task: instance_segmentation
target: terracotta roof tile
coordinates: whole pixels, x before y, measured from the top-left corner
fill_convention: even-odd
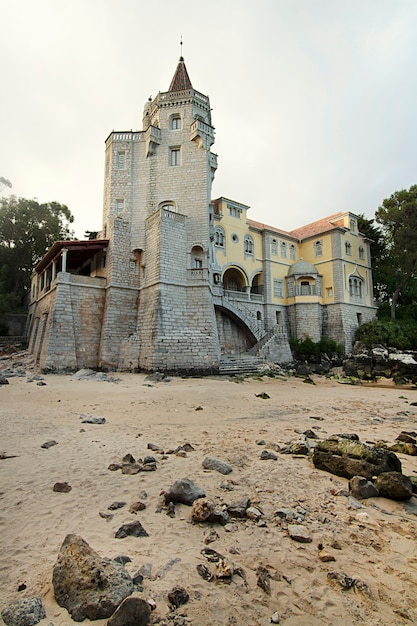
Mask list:
[[[343,213],[339,212],[314,222],[290,231],[289,234],[299,239],[304,239],[333,230],[338,227],[344,227],[343,218]]]
[[[184,59],[181,55],[175,73],[170,85],[168,92],[174,92],[187,90],[192,89],[192,85],[185,65]]]

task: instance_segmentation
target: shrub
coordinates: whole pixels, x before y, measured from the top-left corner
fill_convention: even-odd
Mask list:
[[[357,329],[355,339],[359,341],[369,348],[376,344],[381,344],[388,347],[392,347],[403,350],[417,350],[417,323],[414,319],[392,320],[379,319],[362,325]]]
[[[331,357],[341,357],[344,353],[344,349],[342,345],[328,338],[324,337],[318,342],[314,342],[309,336],[303,339],[290,338],[290,346],[294,357],[299,360],[313,361],[319,359],[325,355]]]

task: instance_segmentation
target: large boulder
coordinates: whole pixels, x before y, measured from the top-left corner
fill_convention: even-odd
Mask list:
[[[411,480],[406,476],[399,472],[383,472],[376,478],[375,486],[379,491],[380,496],[395,500],[409,500],[413,494],[413,488]]]
[[[82,621],[86,618],[93,620],[107,618],[111,616],[124,599],[133,592],[133,581],[123,565],[113,560],[106,558],[102,558],[79,536],[75,534],[68,534],[62,545],[55,565],[53,569],[53,583],[55,598],[59,605],[67,609],[74,621]]]
[[[401,472],[401,463],[395,453],[384,448],[364,444],[358,441],[354,441],[340,437],[333,437],[318,443],[313,451],[313,462],[316,468],[324,470],[336,475],[350,479],[356,476],[362,476],[369,480],[376,476],[384,472]]]
[[[110,618],[107,623],[107,626],[148,626],[150,623],[150,617],[151,611],[148,602],[138,597],[128,597],[123,601]]]

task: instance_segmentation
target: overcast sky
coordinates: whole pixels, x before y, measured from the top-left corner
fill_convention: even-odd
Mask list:
[[[75,218],[75,236],[82,238],[85,230],[101,229],[105,139],[112,130],[141,129],[143,106],[148,97],[167,90],[179,59],[181,33],[186,66],[194,88],[210,97],[217,140],[211,149],[218,154],[218,168],[213,187],[213,198],[224,196],[250,206],[249,218],[288,230],[345,209],[372,217],[381,202],[393,192],[417,184],[417,0],[212,0],[208,3],[185,0],[149,2],[135,0],[0,0],[0,80],[0,176],[9,179],[14,187],[1,193],[67,204]]]

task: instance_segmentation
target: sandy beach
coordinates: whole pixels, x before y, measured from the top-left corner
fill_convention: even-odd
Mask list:
[[[417,431],[417,390],[390,385],[354,386],[315,376],[313,386],[299,378],[248,378],[238,383],[226,378],[171,378],[167,381],[149,381],[144,374],[113,374],[117,382],[77,380],[72,376],[45,375],[41,386],[29,370],[26,376],[9,378],[9,384],[0,386],[1,440],[1,511],[0,610],[23,597],[41,596],[47,615],[40,625],[66,626],[76,622],[55,602],[51,574],[62,542],[68,533],[78,533],[102,557],[130,556],[126,568],[131,575],[144,568],[143,590],[134,594],[155,601],[154,623],[169,618],[168,592],[178,584],[186,589],[191,599],[175,612],[185,624],[220,626],[233,625],[267,626],[275,613],[284,625],[417,624],[417,497],[404,504],[378,497],[365,500],[358,509],[346,495],[348,481],[316,469],[309,457],[276,453],[277,459],[261,460],[262,450],[277,450],[310,428],[322,439],[337,433],[357,433],[363,442],[384,441],[392,445],[401,431]],[[246,496],[263,514],[261,521],[234,519],[230,527],[191,522],[191,507],[177,504],[174,517],[168,516],[161,493],[182,477],[191,479],[217,504],[231,504]],[[197,564],[209,565],[201,551],[208,545],[245,573],[228,581],[206,581],[197,573]],[[305,510],[303,524],[313,541],[302,544],[291,539],[281,518],[275,514],[279,508]],[[152,454],[157,459],[157,471],[128,475],[107,469],[130,452],[136,459]],[[139,519],[150,537],[115,539],[115,533],[122,524]],[[203,468],[202,461],[208,455],[229,463],[234,470],[227,476]],[[363,583],[344,591],[327,573],[341,572]],[[399,455],[405,475],[417,474],[417,457]],[[271,591],[270,595],[256,583],[260,566],[268,570]],[[188,442],[193,449],[181,454],[154,452],[147,447],[150,442],[169,452]],[[53,492],[53,485],[65,481],[73,488],[67,493]],[[104,424],[81,423],[84,416],[105,417]],[[318,548],[320,543],[335,561],[321,562]],[[135,514],[128,511],[131,504],[141,500],[147,507]],[[209,544],[204,541],[213,528],[219,536]],[[126,506],[110,511],[113,502],[125,502]],[[58,444],[47,448],[40,447],[52,439]],[[100,512],[113,515],[110,520],[100,516]],[[105,625],[108,620],[96,620],[97,626]]]

